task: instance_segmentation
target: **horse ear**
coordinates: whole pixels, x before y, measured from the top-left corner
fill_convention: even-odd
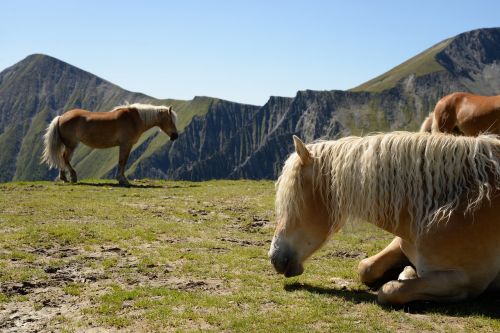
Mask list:
[[[303,141],[296,136],[294,134],[293,137],[295,149],[297,153],[301,159],[303,165],[308,165],[312,163],[313,159],[310,152],[305,145]]]

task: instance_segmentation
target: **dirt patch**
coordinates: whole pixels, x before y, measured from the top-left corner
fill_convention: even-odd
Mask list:
[[[229,282],[216,279],[199,279],[192,277],[182,277],[172,276],[178,267],[185,263],[175,262],[167,264],[151,263],[144,263],[127,250],[117,246],[100,246],[90,250],[75,247],[43,248],[30,248],[26,251],[35,254],[38,258],[35,263],[16,262],[16,265],[35,266],[41,267],[46,274],[45,278],[20,282],[2,283],[0,290],[9,300],[0,304],[0,331],[16,332],[59,331],[65,327],[65,321],[77,322],[89,329],[88,322],[92,326],[92,320],[81,310],[95,306],[90,303],[107,291],[111,285],[117,285],[125,289],[133,289],[139,286],[148,287],[162,287],[175,290],[225,295],[232,292]],[[176,242],[180,240],[167,238],[148,245],[148,249],[158,247],[166,242]],[[213,249],[218,252],[228,250],[222,247]],[[86,294],[85,299],[79,298],[80,294]],[[105,270],[102,265],[109,265]]]
[[[236,244],[243,246],[253,246],[260,247],[265,245],[266,243],[267,242],[259,241],[244,240],[226,237],[221,237],[223,238],[218,238],[218,240],[225,242]]]
[[[367,254],[363,252],[357,251],[345,251],[341,250],[341,251],[330,252],[325,255],[325,257],[330,258],[342,258],[347,259],[345,258],[356,259],[363,259],[367,257]]]

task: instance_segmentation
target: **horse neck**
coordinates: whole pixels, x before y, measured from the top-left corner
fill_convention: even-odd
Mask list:
[[[156,126],[159,126],[160,122],[158,115],[158,111],[154,110],[147,110],[142,111],[138,111],[143,124],[143,130],[145,131]]]
[[[394,220],[387,221],[383,219],[379,219],[375,221],[368,221],[373,225],[403,239],[408,240],[414,240],[416,232],[415,231],[411,224],[411,218],[406,206],[400,212],[398,221]]]

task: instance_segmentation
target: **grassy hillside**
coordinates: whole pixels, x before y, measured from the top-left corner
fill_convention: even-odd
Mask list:
[[[472,331],[493,332],[500,330],[498,318],[499,298],[494,296],[484,296],[478,300],[451,305],[413,304],[401,309],[386,308],[378,305],[374,293],[358,282],[355,268],[360,258],[377,253],[392,237],[369,225],[348,227],[307,263],[304,275],[296,278],[286,279],[275,274],[267,258],[267,253],[274,228],[273,213],[274,190],[272,182],[234,181],[216,181],[197,183],[183,182],[143,181],[130,188],[118,188],[112,181],[86,181],[75,185],[46,182],[0,183],[0,331],[11,331],[19,327],[27,331],[50,330],[63,332],[124,330],[129,332],[162,331],[309,332],[313,331],[370,332]]]
[[[439,43],[408,60],[399,65],[387,72],[365,83],[350,90],[351,91],[359,91],[380,92],[393,87],[402,79],[412,74],[419,76],[425,75],[431,73],[446,70],[435,59],[436,55],[446,47],[454,39],[450,38]]]

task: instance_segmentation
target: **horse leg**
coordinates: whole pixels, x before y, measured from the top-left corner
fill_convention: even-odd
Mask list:
[[[466,288],[468,279],[466,275],[460,271],[435,271],[427,273],[425,276],[405,280],[391,281],[383,285],[378,294],[378,301],[382,304],[404,304],[409,302],[426,300],[442,302],[457,301],[462,300],[470,296],[469,292]]]
[[[71,165],[70,162],[73,152],[76,147],[65,147],[65,149],[63,153],[63,158],[67,168],[70,172],[70,176],[72,184],[77,182],[77,176],[76,172]],[[65,173],[65,172],[61,170],[62,174],[63,172],[63,177],[66,178]]]
[[[68,179],[67,179],[65,170],[62,167],[59,172],[59,180],[63,181],[64,182],[68,182]]]
[[[362,282],[370,286],[375,286],[397,276],[409,261],[405,254],[402,252],[401,247],[402,239],[399,237],[395,237],[391,243],[387,247],[377,254],[361,261],[358,266],[358,273]]]
[[[125,176],[125,169],[132,146],[128,145],[121,145],[119,151],[119,159],[117,177],[116,177],[120,185],[129,185],[129,182]]]

